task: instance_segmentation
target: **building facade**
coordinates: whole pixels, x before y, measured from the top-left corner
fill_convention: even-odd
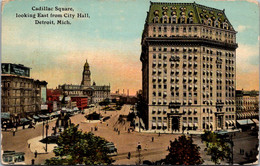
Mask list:
[[[30,68],[24,66],[20,64],[2,63],[1,87],[2,91],[1,96],[1,111],[4,112],[10,113],[10,117],[15,121],[21,118],[27,117],[36,114],[40,112],[42,107],[45,106],[46,98],[46,93],[47,81],[41,81],[30,78]]]
[[[59,85],[59,87],[58,87],[61,91],[63,95],[73,97],[77,97],[88,98],[88,104],[94,104],[104,100],[104,99],[109,98],[110,98],[110,85],[96,85],[95,81],[91,86],[91,77],[90,66],[86,59],[86,61],[83,67],[83,72],[81,85],[77,85],[67,84]]]
[[[141,41],[142,51],[140,59],[142,63],[142,91],[143,107],[141,112],[142,118],[148,130],[175,132],[213,130],[220,130],[234,128],[236,117],[235,95],[236,83],[236,32],[227,18],[224,11],[194,3],[171,3],[151,2],[149,11],[145,23]]]
[[[259,91],[253,91],[255,90],[250,91],[240,90],[236,90],[236,116],[237,120],[246,119],[259,119]]]

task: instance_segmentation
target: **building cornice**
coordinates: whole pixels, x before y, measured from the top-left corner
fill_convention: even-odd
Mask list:
[[[235,51],[238,46],[237,42],[233,44],[221,42],[213,40],[201,38],[195,37],[149,37],[145,39],[145,43],[146,41],[148,45],[157,45],[155,44],[162,45],[160,44],[165,45],[191,45],[193,46],[197,44],[198,45],[202,45],[214,47],[228,49],[226,50],[231,50]]]

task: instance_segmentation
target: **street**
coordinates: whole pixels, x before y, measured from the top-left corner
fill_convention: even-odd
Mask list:
[[[84,114],[77,114],[71,117],[71,122],[75,124],[79,124],[79,129],[85,132],[89,132],[92,131],[95,135],[100,136],[104,138],[109,141],[114,143],[118,151],[118,155],[112,158],[116,161],[112,164],[134,164],[134,165],[139,163],[139,157],[143,162],[144,160],[157,161],[163,159],[168,153],[167,149],[170,144],[170,140],[173,140],[179,136],[175,134],[161,134],[159,137],[158,133],[141,133],[134,131],[129,133],[128,129],[130,126],[130,122],[126,121],[126,119],[120,122],[118,121],[119,115],[127,115],[130,111],[130,105],[124,105],[120,111],[106,111],[99,109],[102,107],[94,107],[86,110]],[[19,129],[13,137],[13,132],[2,131],[2,144],[3,150],[14,150],[17,152],[25,152],[25,164],[31,164],[31,161],[34,157],[35,148],[38,149],[39,154],[35,160],[35,164],[43,164],[46,158],[47,159],[55,156],[53,152],[45,153],[45,150],[43,148],[39,149],[41,143],[34,141],[36,137],[42,136],[43,130],[43,124],[38,124],[35,129]],[[235,161],[240,158],[237,154],[237,149],[239,149],[239,145],[247,147],[249,141],[253,142],[252,145],[257,141],[256,136],[248,139],[240,138],[234,138],[234,157]],[[110,118],[104,122],[96,121],[93,122],[88,120],[84,117],[87,114],[94,112],[100,113],[104,116],[110,116]],[[199,136],[194,136],[194,142],[199,144],[201,146],[201,150],[202,156],[204,160],[210,160],[210,157],[205,155],[203,151],[205,145],[202,144]],[[55,121],[51,121],[49,124],[48,136],[54,131],[51,130],[55,123]],[[137,150],[137,146],[140,141],[142,148],[140,153],[140,157]],[[55,146],[48,144],[48,151]],[[213,162],[209,161],[205,161],[204,164],[214,164]],[[130,159],[127,158],[129,152],[132,154]],[[28,146],[28,140],[30,143],[30,149]],[[152,137],[154,137],[154,141],[152,143]],[[93,130],[96,126],[97,131]],[[119,131],[115,131],[116,128]]]

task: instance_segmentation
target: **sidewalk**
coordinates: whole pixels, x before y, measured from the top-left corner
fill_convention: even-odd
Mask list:
[[[44,154],[46,153],[45,148],[46,148],[46,144],[39,141],[42,139],[42,136],[39,136],[28,140],[27,142],[28,146],[30,143],[30,150],[33,154],[36,150],[38,154]],[[55,146],[57,146],[57,144],[48,144],[47,147],[47,153],[52,152]]]

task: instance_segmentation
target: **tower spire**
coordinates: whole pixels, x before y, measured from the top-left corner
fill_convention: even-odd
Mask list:
[[[90,75],[91,77],[90,67],[88,63],[87,58],[83,68],[82,79],[81,85],[87,86],[91,86],[91,79]]]

